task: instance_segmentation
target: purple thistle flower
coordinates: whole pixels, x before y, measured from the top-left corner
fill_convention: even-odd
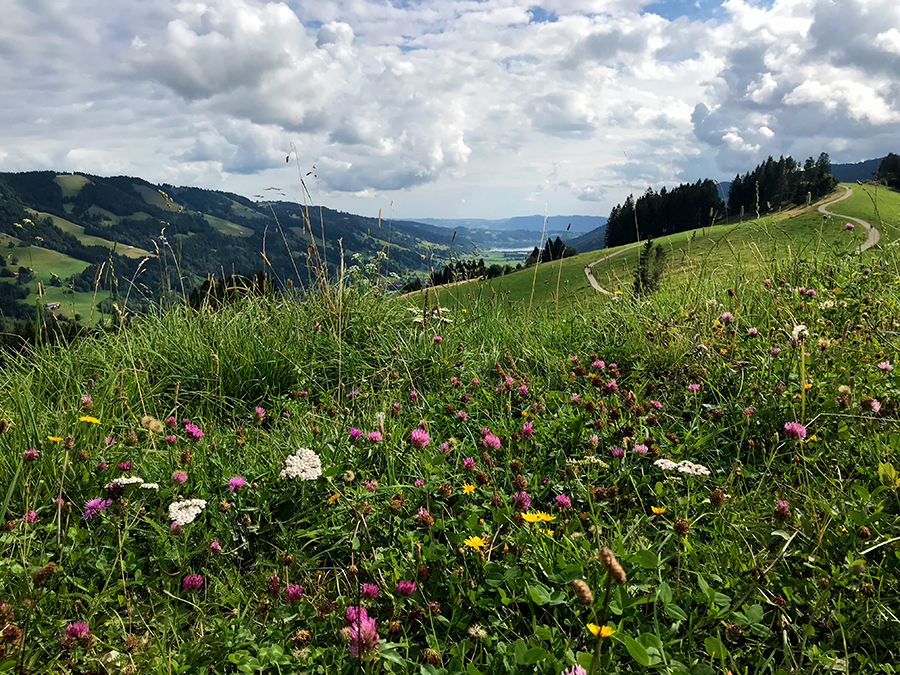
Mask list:
[[[177,422],[174,416],[170,416],[165,420],[165,424],[167,428],[174,428],[177,424]]]
[[[361,597],[368,599],[375,599],[379,596],[380,592],[378,587],[373,584],[367,583],[362,585],[360,589],[360,593]]]
[[[204,583],[201,575],[197,574],[187,574],[183,579],[182,585],[184,590],[189,591],[194,591],[200,588]]]
[[[512,498],[511,505],[516,511],[526,511],[531,508],[531,498],[526,492],[515,492]]]
[[[789,422],[784,425],[785,435],[789,438],[801,440],[806,438],[807,430],[803,425],[795,422]]]
[[[228,480],[229,490],[233,492],[240,490],[247,483],[246,479],[241,476],[234,476]]]
[[[561,509],[566,509],[571,508],[571,500],[568,496],[560,494],[556,496],[555,501],[556,506]]]
[[[412,430],[410,437],[410,441],[413,446],[421,449],[427,447],[429,440],[429,436],[426,430],[417,428]]]
[[[409,596],[415,593],[416,589],[416,584],[412,581],[407,581],[406,580],[397,582],[396,587],[397,592],[402,595]]]
[[[113,502],[108,499],[105,500],[101,498],[95,498],[86,502],[84,509],[83,520],[89,520],[103,511]]]
[[[295,584],[293,585],[288,585],[285,591],[286,603],[292,603],[302,599],[303,595],[303,586]]]

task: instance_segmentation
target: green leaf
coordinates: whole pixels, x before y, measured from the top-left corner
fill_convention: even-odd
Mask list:
[[[589,670],[593,656],[592,652],[579,652],[576,658],[577,663],[582,666],[585,670]]]
[[[378,650],[378,655],[385,660],[400,666],[407,666],[407,661],[393,649],[387,648],[388,649],[382,648]]]
[[[675,604],[665,605],[665,610],[668,615],[672,618],[679,621],[686,621],[688,618],[686,612],[679,606]]]
[[[657,589],[657,599],[665,605],[667,605],[672,602],[673,596],[671,587],[664,581],[660,583]]]
[[[636,661],[643,667],[649,667],[650,663],[650,657],[645,647],[635,639],[625,634],[618,635],[618,640],[623,643],[631,656]]]
[[[749,623],[758,623],[762,621],[764,614],[764,610],[762,606],[757,603],[746,608],[744,613]]]
[[[466,672],[470,675],[482,675],[481,671],[473,664],[469,663],[466,668]]]
[[[549,591],[540,584],[537,584],[533,586],[529,585],[528,590],[529,595],[534,603],[538,605],[543,605],[549,602],[551,598]]]
[[[518,665],[525,665],[525,656],[527,649],[525,642],[521,639],[517,639],[514,649],[515,660]]]
[[[540,662],[548,658],[550,654],[548,651],[540,647],[533,647],[524,654],[524,665],[532,665]]]
[[[717,637],[707,637],[704,642],[704,646],[711,657],[718,658],[722,657],[727,653],[723,644]]]
[[[659,557],[654,551],[647,549],[642,549],[633,554],[630,559],[632,560],[646,569],[656,569],[659,565]]]

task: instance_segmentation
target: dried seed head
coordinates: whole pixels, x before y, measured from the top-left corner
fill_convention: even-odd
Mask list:
[[[70,450],[74,447],[75,439],[74,435],[70,434],[66,436],[64,443],[64,447],[66,450]]]
[[[726,500],[726,496],[724,492],[721,488],[716,488],[710,495],[709,499],[711,504],[716,508],[718,508],[722,506]]]
[[[0,418],[0,435],[1,435],[7,430],[9,426],[9,422],[8,420],[4,418]]]
[[[683,536],[688,534],[690,527],[689,523],[686,519],[682,518],[677,518],[673,524],[673,528],[675,532]]]
[[[49,562],[38,570],[33,576],[33,582],[35,586],[39,586],[45,582],[53,573],[57,566],[55,562]]]
[[[857,531],[857,536],[861,539],[869,539],[871,536],[871,532],[869,528],[865,526],[861,526]]]
[[[577,600],[580,604],[588,606],[593,603],[593,595],[591,589],[585,581],[578,579],[572,582],[572,587]]]
[[[606,547],[602,547],[599,552],[599,557],[604,567],[610,575],[618,584],[623,585],[626,583],[626,576],[623,569],[616,559],[612,551]]]
[[[439,665],[441,662],[441,657],[439,653],[435,650],[431,648],[426,648],[422,653],[421,657],[423,662],[427,664],[435,665]]]

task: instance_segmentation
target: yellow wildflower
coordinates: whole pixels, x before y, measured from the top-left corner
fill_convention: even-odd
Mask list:
[[[327,501],[328,503],[332,503],[338,500],[340,496],[340,493],[336,493],[329,497]]]
[[[81,416],[80,418],[79,416],[79,421],[92,423],[95,424],[101,424],[100,420],[95,417],[89,416]]]
[[[475,491],[475,486],[464,482],[463,487],[463,493],[466,494],[470,494]]]
[[[654,514],[659,515],[665,514],[666,508],[667,507],[663,507],[651,506],[651,510]]]
[[[620,290],[616,290],[613,294],[618,296],[623,294],[624,293]]]
[[[522,513],[522,518],[527,522],[531,523],[535,523],[541,521],[539,513]]]
[[[47,436],[47,439],[51,441],[58,442],[64,440],[60,437],[54,436]]]
[[[482,537],[472,536],[463,541],[464,544],[472,548],[479,549],[487,545],[486,539]]]
[[[539,532],[551,537],[553,536],[554,532],[554,530],[550,529],[538,529]]]
[[[537,514],[542,522],[551,522],[556,519],[556,516],[545,513],[547,512],[538,511]]]
[[[610,637],[615,631],[612,627],[608,626],[602,626],[602,627],[588,622],[587,626],[588,630],[595,636],[599,634],[602,638]]]

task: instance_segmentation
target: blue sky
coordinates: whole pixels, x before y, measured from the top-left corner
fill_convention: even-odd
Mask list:
[[[317,203],[366,215],[499,218],[533,213],[605,215],[629,194],[706,177],[728,180],[771,155],[791,154],[800,159],[827,151],[834,161],[857,161],[900,149],[900,3],[884,0],[677,0],[649,3],[638,0],[406,0],[321,0],[317,2],[252,0],[60,0],[52,3],[6,0],[0,30],[0,79],[8,105],[0,107],[0,172],[42,169],[141,176],[152,181],[229,190],[252,197],[275,184],[300,201],[299,177],[304,176]]]

